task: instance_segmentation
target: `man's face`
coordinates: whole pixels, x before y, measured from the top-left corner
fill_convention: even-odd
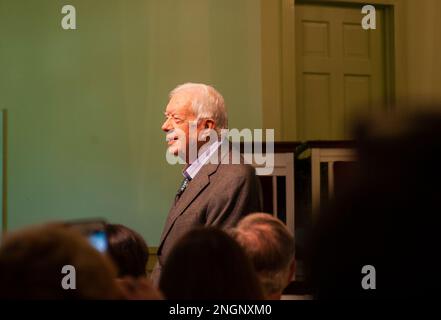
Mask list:
[[[191,106],[191,93],[182,92],[174,95],[170,100],[166,108],[165,115],[166,119],[161,128],[166,133],[166,137],[168,145],[168,152],[176,156],[185,156],[184,160],[188,158],[190,141],[196,141],[197,136],[193,137],[190,137],[190,123],[195,123],[196,117],[193,112]],[[198,130],[193,130],[196,134]]]

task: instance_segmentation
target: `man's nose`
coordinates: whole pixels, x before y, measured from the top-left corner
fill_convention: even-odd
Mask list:
[[[172,128],[171,124],[169,120],[171,119],[167,118],[163,124],[161,128],[164,132],[168,132],[168,131],[172,130]]]

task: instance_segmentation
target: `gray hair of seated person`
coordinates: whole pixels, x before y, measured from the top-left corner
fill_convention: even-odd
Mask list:
[[[285,288],[287,284],[287,280],[294,257],[295,248],[294,245],[294,237],[283,223],[278,219],[267,213],[255,213],[247,216],[240,221],[236,227],[229,232],[232,236],[244,249],[251,260],[258,275],[264,295],[267,296],[276,293],[281,293]]]

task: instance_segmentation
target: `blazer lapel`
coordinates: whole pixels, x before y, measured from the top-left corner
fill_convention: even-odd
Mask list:
[[[161,238],[157,253],[160,256],[163,243],[169,234],[176,219],[182,214],[207,186],[210,182],[210,176],[216,172],[223,159],[228,156],[231,156],[231,143],[226,139],[224,139],[222,146],[212,157],[209,162],[202,167],[196,176],[188,185],[186,189],[178,200],[171,209],[168,216]],[[217,157],[217,160],[213,157]]]
[[[215,172],[220,164],[207,164],[202,167],[194,179],[190,181],[186,189],[178,200],[175,204],[171,209],[168,216],[164,230],[161,237],[160,244],[158,248],[158,255],[164,241],[168,235],[175,221],[189,206],[199,195],[206,187],[210,183],[209,176]]]

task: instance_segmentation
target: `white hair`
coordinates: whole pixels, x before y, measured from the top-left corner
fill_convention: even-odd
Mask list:
[[[224,99],[220,93],[214,88],[208,85],[196,83],[186,83],[176,87],[176,88],[171,91],[169,97],[171,98],[175,95],[184,92],[192,92],[192,98],[191,105],[194,113],[198,121],[201,119],[210,119],[214,121],[217,131],[228,128],[228,121],[226,108]]]

